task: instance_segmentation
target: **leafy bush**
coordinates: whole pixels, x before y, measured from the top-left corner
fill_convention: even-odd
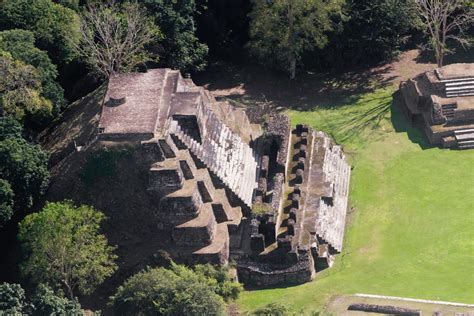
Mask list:
[[[124,284],[118,288],[117,292],[112,298],[112,302],[116,315],[223,315],[225,305],[222,297],[217,294],[216,280],[208,277],[201,273],[198,273],[186,267],[173,264],[171,269],[159,268],[149,269],[138,273],[126,280]]]
[[[22,314],[26,305],[25,299],[25,292],[19,284],[2,283],[0,286],[0,314],[11,315],[17,315]]]
[[[252,312],[251,315],[260,316],[283,316],[288,314],[288,309],[283,305],[279,303],[270,303],[261,308],[258,309]]]
[[[83,312],[79,303],[75,300],[70,300],[62,296],[57,295],[52,289],[43,284],[40,284],[37,289],[35,295],[32,297],[31,301],[33,308],[32,315],[42,316],[43,315],[59,315],[78,316],[82,316]]]
[[[227,301],[237,299],[240,293],[243,289],[241,284],[232,280],[229,273],[228,267],[220,266],[216,266],[209,264],[202,265],[197,265],[192,268],[197,274],[202,275],[210,279],[210,284],[214,287],[214,291],[223,298]]]

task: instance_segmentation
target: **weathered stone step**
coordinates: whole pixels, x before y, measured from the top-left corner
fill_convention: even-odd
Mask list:
[[[474,129],[463,129],[461,130],[456,130],[454,131],[455,135],[466,134],[474,133]]]
[[[446,87],[446,88],[451,87],[453,87],[465,85],[474,85],[474,79],[470,80],[461,80],[453,82],[446,82],[444,83]]]
[[[470,96],[474,96],[474,91],[470,92],[460,93],[447,93],[447,96],[448,98],[453,97],[457,97]]]
[[[474,132],[472,133],[457,134],[456,133],[455,138],[459,141],[457,142],[462,141],[474,140]]]
[[[442,79],[439,81],[446,84],[451,83],[458,82],[469,81],[474,80],[474,77],[466,77],[462,78],[448,79]]]

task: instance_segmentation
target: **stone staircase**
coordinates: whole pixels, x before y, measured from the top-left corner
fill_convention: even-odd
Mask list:
[[[253,150],[228,128],[212,115],[207,115],[206,125],[207,135],[202,135],[202,142],[200,143],[182,130],[177,121],[171,119],[168,125],[168,132],[176,137],[189,148],[189,150],[233,192],[248,206],[251,207],[254,190],[257,186],[256,177],[257,167],[257,163],[253,154]]]
[[[445,87],[446,97],[450,98],[451,97],[474,96],[474,77],[468,77],[464,78],[454,79],[449,79],[441,80]]]
[[[200,168],[196,166],[189,150],[175,144],[170,134],[165,139],[161,139],[156,141],[162,151],[167,153],[164,160],[153,165],[150,169],[150,179],[149,190],[166,193],[164,197],[160,199],[158,211],[156,215],[165,222],[173,225],[172,232],[173,240],[178,247],[196,249],[192,251],[193,262],[200,263],[208,262],[217,263],[222,263],[228,259],[230,246],[229,233],[239,230],[242,216],[242,211],[240,207],[232,207],[229,202],[224,189],[215,188],[208,168]]]
[[[456,104],[445,104],[447,105],[442,105],[442,113],[444,117],[448,120],[450,120],[454,118],[454,111],[457,107]]]
[[[333,184],[333,193],[332,204],[325,199],[321,199],[320,206],[316,228],[316,233],[318,237],[330,245],[335,251],[340,252],[342,249],[348,201],[350,173],[350,167],[347,163],[341,147],[336,145],[332,146],[329,138],[325,136],[324,141],[325,155],[323,165],[323,169],[325,176],[325,181]]]
[[[474,129],[466,129],[462,130],[457,130],[454,132],[455,136],[458,146],[459,149],[474,149]]]

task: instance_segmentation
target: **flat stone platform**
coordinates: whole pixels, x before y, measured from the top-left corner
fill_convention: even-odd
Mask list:
[[[102,133],[111,134],[153,134],[157,128],[159,111],[168,111],[169,103],[164,105],[167,109],[161,109],[161,102],[168,70],[166,69],[155,69],[144,73],[132,73],[124,75],[117,75],[110,78],[107,92],[104,101],[99,127]]]

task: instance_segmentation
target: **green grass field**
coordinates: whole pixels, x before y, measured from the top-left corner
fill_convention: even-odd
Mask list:
[[[343,144],[354,168],[351,181],[351,208],[343,252],[338,257],[334,266],[318,274],[314,282],[294,287],[243,292],[237,303],[243,311],[249,311],[272,302],[281,302],[297,313],[321,310],[332,295],[359,293],[387,295],[426,299],[474,303],[474,150],[458,151],[430,147],[420,131],[411,127],[400,112],[392,104],[392,89],[383,89],[347,101],[346,105],[327,107],[309,112],[289,112],[293,124],[304,123],[333,135],[339,143]]]

